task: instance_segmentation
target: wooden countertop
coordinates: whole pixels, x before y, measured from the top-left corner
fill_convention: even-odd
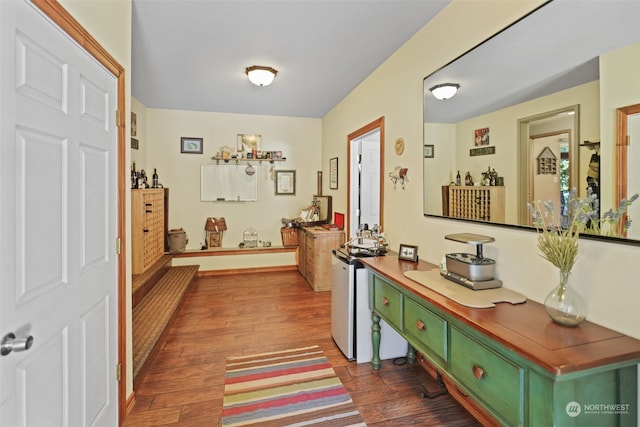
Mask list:
[[[367,267],[493,339],[523,357],[536,363],[555,375],[560,375],[601,366],[619,363],[640,362],[640,341],[610,329],[586,321],[575,327],[567,327],[556,324],[549,318],[542,304],[531,301],[516,305],[501,303],[493,308],[479,309],[466,307],[404,276],[404,271],[439,269],[435,265],[422,261],[416,263],[400,260],[394,254],[382,257],[363,258],[359,260]]]

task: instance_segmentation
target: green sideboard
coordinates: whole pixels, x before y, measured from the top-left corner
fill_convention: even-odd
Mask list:
[[[575,328],[559,326],[550,320],[541,304],[531,301],[516,305],[502,303],[493,308],[477,309],[462,306],[404,276],[404,271],[435,269],[435,265],[423,262],[413,263],[391,256],[365,259],[363,263],[369,269],[370,305],[372,311],[373,369],[380,369],[379,346],[381,338],[379,322],[382,317],[410,343],[409,360],[414,363],[417,350],[432,372],[441,375],[450,393],[485,424],[510,426],[569,427],[636,427],[638,423],[638,364],[640,360],[640,341],[587,321]]]

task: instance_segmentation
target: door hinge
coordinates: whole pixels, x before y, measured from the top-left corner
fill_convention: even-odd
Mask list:
[[[118,382],[121,381],[122,375],[122,364],[120,363],[119,362],[116,366],[116,379]]]
[[[116,254],[119,255],[121,254],[121,238],[117,236],[115,244],[116,248]]]
[[[124,116],[120,110],[116,110],[116,127],[122,127],[126,126],[126,123],[124,121]]]

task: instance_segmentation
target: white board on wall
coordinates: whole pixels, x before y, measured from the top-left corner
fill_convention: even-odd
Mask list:
[[[201,165],[201,201],[257,201],[257,174],[249,175],[246,172],[247,164],[220,164],[216,165]]]

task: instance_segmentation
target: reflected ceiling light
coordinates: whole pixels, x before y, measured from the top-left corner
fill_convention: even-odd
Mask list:
[[[460,86],[459,84],[449,83],[445,83],[443,84],[435,85],[429,89],[435,98],[439,100],[444,100],[453,97],[456,93]]]
[[[246,73],[250,81],[254,84],[258,86],[266,86],[270,85],[273,81],[278,71],[271,67],[262,66],[258,66],[254,65],[246,68]]]

